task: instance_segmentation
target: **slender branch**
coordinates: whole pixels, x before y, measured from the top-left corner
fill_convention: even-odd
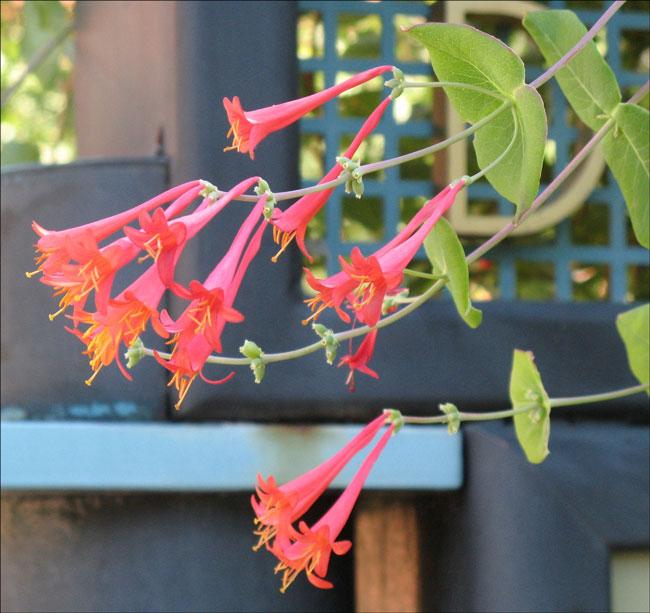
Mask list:
[[[411,161],[442,150],[470,136],[512,105],[512,102],[508,100],[493,112],[466,129],[440,142],[406,154],[385,160],[360,166],[357,171],[363,176],[368,174],[400,165],[406,162]],[[296,190],[272,193],[276,201],[290,200],[336,187],[346,182],[347,176],[344,172],[340,177],[331,181]],[[252,195],[241,195],[237,200],[248,202],[257,202],[260,196]],[[217,195],[222,196],[225,192],[217,189]]]
[[[550,399],[550,407],[558,407],[573,406],[611,400],[636,394],[650,389],[650,384],[639,385],[604,393],[573,397]],[[520,407],[501,411],[477,413],[459,412],[453,416],[462,422],[469,421],[487,421],[512,417],[532,410],[538,407],[537,402]],[[399,414],[398,420],[406,424],[420,425],[443,424],[449,423],[450,415],[422,416],[411,416]]]
[[[457,416],[461,422],[468,421],[486,421],[507,418],[530,411],[531,410],[537,408],[538,404],[532,404],[521,407],[493,412],[474,413],[466,412],[458,412]],[[445,424],[449,422],[449,415],[441,415],[429,417],[412,416],[402,415],[402,419],[405,424],[423,425],[438,424]]]
[[[555,398],[550,400],[551,408],[586,404],[611,400],[636,394],[650,389],[650,384],[642,384],[609,392],[575,397]]]
[[[611,117],[594,135],[558,175],[535,199],[529,208],[520,217],[518,222],[512,221],[507,224],[490,238],[467,256],[467,263],[473,263],[502,241],[519,225],[534,213],[560,186],[564,181],[579,165],[604,137],[609,129],[613,126],[614,121]],[[650,88],[650,81],[648,81],[629,99],[628,103],[635,103],[642,99]]]
[[[20,87],[28,75],[36,70],[49,56],[53,50],[67,38],[74,28],[74,24],[70,23],[59,31],[56,35],[36,51],[21,74],[18,77],[2,94],[0,98],[0,108],[4,106],[13,96]]]
[[[574,47],[541,75],[530,84],[531,87],[537,89],[549,80],[586,46],[590,42],[621,7],[626,0],[616,0],[601,16],[592,27],[578,42]]]

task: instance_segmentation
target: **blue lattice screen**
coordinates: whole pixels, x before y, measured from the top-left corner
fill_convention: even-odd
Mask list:
[[[472,272],[472,293],[475,300],[599,300],[626,301],[648,299],[648,256],[631,234],[622,195],[608,171],[574,216],[536,235],[512,238],[494,250],[486,260],[475,263]],[[403,69],[409,80],[433,78],[427,53],[400,31],[400,27],[430,20],[434,9],[436,21],[442,19],[440,2],[433,7],[423,2],[299,2],[298,49],[303,94],[332,85],[352,73],[381,64],[394,64]],[[313,252],[318,254],[316,266],[321,273],[336,271],[338,255],[346,255],[356,243],[368,254],[393,235],[419,205],[447,182],[444,154],[424,159],[365,178],[365,195],[360,203],[337,189],[328,203],[323,216],[315,221],[310,235]],[[356,93],[331,103],[301,122],[301,174],[304,185],[311,185],[320,178],[351,139],[368,112],[387,94],[378,78]],[[387,114],[361,154],[363,162],[399,155],[444,137],[444,98],[428,89],[410,90],[392,105],[392,117]],[[608,23],[606,37],[598,40],[623,89],[624,100],[648,78],[648,2],[630,2]],[[549,111],[549,139],[541,185],[546,185],[573,155],[577,141],[584,142],[586,135],[553,80],[540,90]],[[468,22],[514,46],[526,62],[529,82],[542,72],[542,60],[531,41],[515,20],[489,15],[469,16]],[[483,181],[469,187],[469,207],[473,214],[511,213],[514,208]],[[609,3],[553,1],[547,3],[550,8],[571,8],[589,28]],[[462,237],[468,250],[482,241],[475,238]],[[475,163],[468,141],[469,173]]]

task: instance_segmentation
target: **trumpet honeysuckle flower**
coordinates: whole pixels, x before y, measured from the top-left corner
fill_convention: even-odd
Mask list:
[[[356,351],[352,354],[342,357],[337,366],[347,365],[349,368],[349,373],[346,382],[351,392],[355,390],[355,382],[354,377],[356,370],[373,378],[378,379],[379,377],[378,373],[367,366],[368,363],[373,356],[378,330],[374,328],[366,335]]]
[[[316,318],[325,308],[334,308],[341,319],[347,323],[351,320],[342,308],[344,301],[360,322],[370,326],[375,326],[381,316],[381,309],[385,296],[394,292],[402,285],[404,269],[416,254],[434,225],[453,203],[456,195],[464,185],[464,181],[460,180],[452,186],[448,186],[436,196],[425,204],[401,232],[379,250],[365,258],[357,246],[352,249],[349,263],[340,256],[341,271],[325,279],[318,279],[306,270],[306,281],[317,292],[316,296],[305,301],[312,311],[312,315],[302,323]]]
[[[103,247],[99,247],[98,242],[109,225],[104,219],[95,230],[91,229],[91,224],[58,233],[56,239],[59,246],[42,264],[41,268],[34,272],[42,272],[41,282],[54,288],[54,296],[59,296],[59,310],[50,316],[51,320],[72,305],[74,314],[82,311],[90,294],[95,290],[95,306],[100,312],[105,312],[116,272],[133,260],[140,251],[140,247],[127,238],[118,239]],[[157,209],[163,217],[177,214],[186,208],[196,198],[201,188],[196,186],[186,189],[187,184],[180,186],[185,189],[162,214],[162,209]],[[182,190],[176,189],[165,193],[173,196]],[[146,211],[142,211],[139,215],[146,215]],[[48,234],[43,238],[49,238],[52,234]],[[76,317],[72,317],[76,325]]]
[[[280,251],[272,258],[274,262],[295,238],[297,245],[310,262],[313,259],[306,248],[304,241],[308,224],[326,203],[333,192],[334,188],[323,191],[305,195],[285,210],[275,209],[272,220],[274,241],[280,245]],[[352,142],[342,155],[346,158],[351,159],[365,139],[377,126],[391,100],[390,97],[381,102],[364,123]],[[319,184],[327,183],[338,178],[344,170],[343,166],[337,162],[322,179]]]
[[[234,150],[244,153],[248,153],[253,160],[255,147],[267,136],[295,122],[309,112],[322,105],[340,94],[366,82],[388,71],[392,70],[393,66],[380,66],[352,76],[339,84],[316,93],[302,98],[251,111],[244,111],[237,96],[230,100],[224,97],[223,102],[230,126],[228,137],[232,136],[234,143],[223,151]]]
[[[206,197],[195,211],[185,216],[172,219],[161,209],[156,209],[151,216],[145,211],[139,216],[140,230],[125,226],[124,233],[136,245],[147,252],[147,257],[152,257],[156,263],[160,277],[165,286],[182,296],[189,296],[184,289],[174,282],[174,270],[178,252],[195,236],[228,204],[235,198],[243,194],[258,181],[260,177],[251,177],[240,182],[215,202]],[[198,190],[197,195],[202,189],[202,185]]]
[[[83,225],[59,231],[48,230],[44,228],[35,221],[32,222],[32,228],[39,237],[35,247],[37,252],[36,260],[37,270],[27,274],[31,276],[40,272],[54,274],[59,270],[61,266],[70,262],[74,257],[70,251],[78,240],[82,240],[86,245],[91,237],[97,244],[122,229],[125,225],[138,218],[141,213],[165,205],[178,199],[192,189],[200,192],[200,180],[194,180],[175,187],[139,205],[121,213]]]
[[[325,589],[333,588],[333,584],[326,579],[329,562],[332,552],[338,555],[342,555],[348,552],[352,545],[351,541],[336,541],[348,520],[366,479],[394,431],[394,424],[391,424],[365,459],[350,483],[330,509],[310,528],[303,520],[299,524],[299,530],[293,532],[289,543],[276,540],[268,549],[280,560],[274,571],[283,573],[282,578],[281,592],[285,592],[301,572],[305,572],[307,578],[314,586]]]
[[[251,497],[251,503],[256,515],[254,521],[256,528],[254,533],[259,539],[253,550],[258,551],[263,545],[267,545],[275,538],[278,543],[289,544],[291,537],[295,537],[297,534],[292,524],[305,514],[323,493],[348,462],[362,449],[368,445],[385,423],[385,417],[381,415],[371,422],[358,434],[331,458],[297,478],[279,487],[272,475],[265,481],[259,474],[256,494]]]
[[[168,333],[160,322],[157,309],[166,289],[159,277],[155,265],[152,265],[135,281],[116,297],[108,302],[105,312],[98,311],[94,313],[84,312],[76,318],[88,327],[85,331],[71,330],[86,346],[84,354],[88,356],[93,375],[85,382],[90,385],[101,369],[115,361],[126,379],[132,379],[120,360],[119,349],[122,342],[127,348],[141,335],[150,321],[155,332],[163,337],[169,337]]]
[[[203,282],[191,281],[186,296],[191,302],[175,322],[164,309],[161,314],[161,322],[165,329],[174,335],[170,342],[173,346],[172,357],[168,361],[156,356],[159,362],[173,374],[170,385],[174,385],[179,393],[176,409],[180,407],[195,379],[199,376],[209,383],[222,383],[228,380],[234,373],[222,380],[212,381],[204,377],[202,370],[212,351],[222,352],[221,334],[227,322],[236,323],[243,321],[244,315],[232,307],[247,269],[259,250],[264,232],[268,224],[263,218],[263,212],[267,197],[263,194],[238,231],[227,253]]]
[[[108,304],[111,288],[117,271],[131,261],[139,253],[139,248],[130,243],[127,239],[119,239],[100,249],[91,233],[88,232],[78,235],[75,239],[67,238],[65,250],[76,263],[69,262],[61,264],[56,270],[50,266],[44,270],[40,281],[54,289],[54,296],[59,298],[59,310],[49,316],[51,320],[63,312],[69,307],[73,307],[73,318],[76,326],[77,316],[84,308],[91,293],[95,292],[95,305],[98,310],[105,311]]]

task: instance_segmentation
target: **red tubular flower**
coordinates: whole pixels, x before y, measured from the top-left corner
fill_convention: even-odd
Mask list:
[[[27,275],[32,276],[40,272],[55,274],[65,264],[69,263],[74,258],[69,249],[80,239],[87,243],[90,237],[98,243],[116,232],[135,219],[142,213],[176,200],[189,191],[195,189],[200,192],[199,181],[195,180],[175,187],[139,205],[121,213],[83,225],[59,231],[46,230],[35,221],[31,224],[36,234],[40,237],[36,244],[37,255],[36,257],[37,269]]]
[[[156,355],[157,360],[173,374],[169,384],[175,386],[180,395],[175,409],[179,409],[193,382],[199,376],[208,383],[219,384],[229,380],[234,373],[222,380],[214,381],[206,379],[202,373],[202,369],[213,350],[221,352],[221,334],[227,322],[237,323],[243,321],[244,316],[232,307],[247,268],[259,250],[263,234],[268,224],[263,219],[253,234],[253,232],[261,217],[267,197],[263,195],[240,228],[227,253],[202,284],[197,281],[191,282],[187,294],[191,302],[176,322],[164,310],[161,314],[161,321],[166,330],[174,334],[170,344],[175,345],[170,360],[164,360]]]
[[[325,579],[332,551],[339,556],[348,552],[352,545],[351,541],[336,541],[349,518],[363,486],[372,468],[386,445],[394,430],[392,423],[365,459],[360,468],[348,486],[327,513],[310,528],[303,522],[299,522],[299,531],[295,535],[292,544],[282,544],[276,540],[270,550],[280,560],[275,570],[283,573],[281,591],[284,593],[302,571],[305,571],[307,578],[314,586],[325,589],[333,588],[333,584]]]
[[[365,258],[357,247],[352,249],[350,264],[340,257],[342,271],[330,277],[320,280],[307,272],[307,282],[317,292],[316,296],[305,301],[314,313],[304,323],[315,318],[326,308],[334,308],[343,321],[350,322],[350,317],[340,308],[345,299],[360,322],[370,326],[375,326],[381,315],[381,308],[385,296],[398,288],[402,282],[404,269],[415,255],[437,221],[453,203],[457,193],[465,183],[461,180],[453,186],[448,186],[422,208],[399,234],[372,255]]]
[[[298,99],[252,111],[244,111],[237,96],[231,101],[224,97],[223,102],[230,125],[228,137],[233,136],[233,144],[223,150],[236,150],[243,153],[249,153],[251,159],[254,159],[254,149],[266,136],[293,123],[306,114],[344,92],[368,81],[388,71],[392,70],[393,66],[381,66],[359,73],[337,85],[311,95]]]
[[[340,361],[338,365],[339,367],[345,364],[349,366],[349,372],[346,383],[351,391],[355,391],[355,383],[354,378],[355,370],[372,377],[378,380],[379,376],[378,373],[367,366],[367,364],[373,356],[378,330],[375,328],[366,335],[354,354],[344,356]]]
[[[57,233],[58,248],[50,257],[43,261],[40,269],[27,275],[43,272],[40,282],[55,288],[54,296],[61,296],[58,311],[50,316],[50,320],[62,313],[71,305],[74,309],[75,327],[78,323],[77,314],[82,311],[91,292],[95,290],[95,306],[100,312],[105,312],[116,272],[135,258],[141,248],[127,238],[118,239],[103,247],[99,248],[98,241],[109,224],[102,220],[93,232],[89,225]],[[172,216],[185,209],[198,196],[201,186],[187,188],[162,214],[162,209],[157,209],[162,216]]]
[[[140,250],[126,239],[120,239],[100,249],[89,231],[72,239],[67,237],[65,250],[76,263],[64,263],[55,271],[52,266],[47,268],[40,280],[44,284],[55,288],[54,296],[59,296],[59,310],[49,316],[51,320],[71,306],[74,310],[73,319],[77,324],[78,315],[83,309],[90,294],[95,290],[95,305],[98,310],[105,311],[108,303],[111,288],[117,271],[131,261]]]
[[[319,192],[305,195],[284,211],[275,208],[272,221],[274,241],[282,246],[280,251],[271,259],[275,262],[281,253],[283,253],[294,238],[303,254],[312,262],[313,259],[306,249],[304,242],[307,225],[326,203],[333,192],[334,188]],[[382,101],[364,123],[352,142],[342,156],[352,158],[366,137],[375,129],[391,101],[390,97]],[[338,178],[344,169],[338,162],[322,179],[319,184],[327,183]]]
[[[70,329],[86,346],[85,355],[89,356],[90,364],[93,373],[85,384],[90,385],[102,368],[116,361],[120,370],[127,379],[132,379],[120,361],[119,349],[122,342],[128,348],[146,328],[150,320],[155,331],[164,338],[170,335],[160,323],[157,309],[166,287],[160,281],[155,265],[152,265],[133,283],[115,298],[109,301],[105,313],[100,312],[90,313],[85,312],[77,317],[81,322],[89,326],[83,333]]]
[[[338,452],[326,461],[303,475],[281,486],[277,486],[275,479],[271,475],[265,482],[259,474],[256,495],[251,496],[251,503],[256,515],[254,522],[256,526],[254,534],[260,538],[252,550],[256,551],[268,544],[275,538],[278,544],[290,544],[290,539],[298,535],[291,525],[306,512],[323,493],[348,462],[362,449],[368,445],[385,423],[385,417],[381,415],[371,422],[366,427]]]
[[[259,177],[251,177],[241,182],[226,193],[213,204],[206,198],[198,208],[191,214],[171,220],[161,209],[157,209],[151,216],[145,212],[140,215],[140,230],[128,227],[123,228],[126,235],[135,245],[147,252],[148,256],[152,257],[157,264],[159,275],[165,286],[182,296],[187,297],[188,293],[182,287],[175,283],[173,278],[177,255],[194,236],[201,230],[231,201],[244,193],[259,180]]]

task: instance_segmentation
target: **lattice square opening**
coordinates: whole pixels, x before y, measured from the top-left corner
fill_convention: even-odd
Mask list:
[[[381,17],[376,14],[366,14],[340,13],[337,18],[336,49],[338,57],[347,59],[358,58],[378,58],[381,53],[381,42],[382,24]]]
[[[317,182],[322,178],[325,173],[325,156],[326,150],[324,137],[320,134],[303,132],[300,136],[299,166],[301,179],[307,181],[312,181]]]
[[[297,58],[302,60],[324,57],[325,33],[322,16],[318,11],[307,11],[299,14],[297,21]]]
[[[574,244],[581,245],[608,245],[610,240],[609,232],[610,220],[610,210],[608,206],[603,204],[590,202],[583,205],[571,218],[571,240]]]
[[[609,289],[610,283],[609,278],[610,272],[609,265],[605,264],[591,264],[576,262],[571,264],[571,274],[573,290],[573,299],[576,301],[601,301],[606,300],[609,296]]]
[[[555,265],[551,262],[538,262],[524,261],[518,260],[515,265],[516,275],[516,297],[521,300],[536,301],[549,301],[554,299],[556,294],[555,283]]]
[[[383,198],[376,196],[365,196],[360,201],[353,196],[348,195],[343,197],[342,202],[341,240],[350,243],[368,243],[382,240],[384,236],[384,223]]]
[[[435,160],[435,154],[430,154],[425,156],[400,165],[399,170],[399,177],[403,180],[432,180],[432,171]],[[415,136],[401,136],[398,142],[399,154],[402,155],[427,146],[432,143],[431,139]]]
[[[470,298],[474,301],[488,301],[496,299],[500,297],[499,281],[499,263],[486,258],[483,258],[469,265],[470,277]]]
[[[650,266],[635,265],[627,267],[627,287],[626,300],[631,302],[634,301],[650,301]]]
[[[429,59],[426,49],[405,32],[402,29],[426,22],[426,18],[422,16],[418,15],[396,14],[393,18],[393,22],[395,30],[395,42],[394,55],[397,60],[401,62],[419,62],[428,63]]]

